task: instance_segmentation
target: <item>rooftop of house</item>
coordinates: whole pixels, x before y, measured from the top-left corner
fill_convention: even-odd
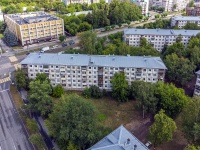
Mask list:
[[[108,135],[101,140],[97,143],[88,149],[89,150],[147,150],[149,149],[132,134],[122,125]]]
[[[171,18],[173,19],[171,20],[175,20],[180,21],[178,20],[183,21],[200,21],[200,16],[176,16]]]
[[[160,57],[142,56],[132,56],[128,55],[126,56],[106,55],[96,55],[76,54],[65,54],[45,53],[31,53],[21,62],[21,64],[36,65],[61,65],[80,66],[103,66],[120,67],[139,68],[152,68],[163,69],[167,69]]]
[[[199,71],[195,72],[197,75],[200,75],[200,70],[197,70]]]
[[[176,36],[180,35],[185,36],[190,36],[194,35],[194,36],[199,33],[200,33],[200,30],[187,30],[183,29],[179,30],[165,29],[140,29],[132,28],[130,29],[125,29],[124,32],[125,35],[172,35]]]
[[[47,13],[43,12],[26,12],[28,13],[23,13],[11,14],[5,15],[14,21],[18,24],[21,25],[25,24],[29,24],[41,22],[46,22],[54,20],[59,20],[61,19],[57,17]]]

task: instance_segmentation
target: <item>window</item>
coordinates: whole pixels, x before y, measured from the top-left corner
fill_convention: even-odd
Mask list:
[[[58,66],[55,67],[58,68]]]
[[[151,69],[148,70],[151,71]]]

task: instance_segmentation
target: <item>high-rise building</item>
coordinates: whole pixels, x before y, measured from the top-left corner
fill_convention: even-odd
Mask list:
[[[171,21],[171,25],[172,27],[176,26],[180,28],[184,27],[187,23],[193,23],[197,25],[198,26],[200,26],[200,16],[174,16],[176,17],[172,17]]]
[[[196,36],[199,32],[200,34],[200,30],[187,30],[181,29],[181,30],[163,29],[139,29],[134,28],[130,29],[125,29],[124,32],[124,41],[129,45],[136,46],[140,46],[140,40],[142,37],[146,38],[147,41],[152,44],[152,46],[160,52],[162,51],[164,47],[168,45],[172,45],[175,41],[176,43],[176,38],[180,36],[182,37],[182,41],[181,41],[186,47],[189,42],[189,41],[192,36]]]
[[[10,14],[4,15],[5,23],[6,23],[9,30],[11,32],[15,35],[17,39],[21,44],[22,46],[40,42],[40,41],[44,41],[53,39],[57,38],[61,35],[64,35],[64,24],[63,19],[60,18],[46,13],[44,12],[31,12],[27,13],[15,14]]]
[[[149,7],[149,0],[132,0],[130,1],[136,4],[136,5],[141,7],[142,11],[142,14],[146,16],[148,15]]]
[[[189,2],[189,0],[150,0],[150,6],[155,6],[157,8],[163,7],[165,10],[166,11],[179,11],[185,9],[187,5]]]
[[[34,53],[30,53],[21,63],[21,68],[26,70],[29,78],[35,79],[37,73],[45,73],[49,78],[51,82],[52,86],[57,86],[55,85],[60,84],[66,89],[79,90],[83,90],[87,87],[94,85],[99,86],[100,89],[111,90],[112,86],[110,82],[115,73],[124,72],[126,79],[130,85],[132,81],[138,80],[142,81],[155,83],[160,80],[164,80],[165,75],[166,67],[160,57],[142,56],[129,56],[131,55],[124,56],[106,55],[108,56],[96,55],[70,54],[54,54],[46,53],[42,54]]]

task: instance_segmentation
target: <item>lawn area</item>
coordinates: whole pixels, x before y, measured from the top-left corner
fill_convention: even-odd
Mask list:
[[[16,86],[12,85],[10,87],[10,91],[12,96],[17,109],[21,108],[23,105],[24,105],[20,95],[17,90]]]
[[[133,120],[137,120],[141,118],[141,116],[139,116],[139,112],[136,109],[136,101],[131,101],[123,103],[118,103],[117,101],[110,97],[104,97],[100,99],[86,99],[86,101],[89,101],[93,103],[94,104],[101,114],[105,115],[105,120],[101,122],[103,126],[108,127],[112,129],[114,129],[121,125],[122,124],[124,125],[129,123]]]

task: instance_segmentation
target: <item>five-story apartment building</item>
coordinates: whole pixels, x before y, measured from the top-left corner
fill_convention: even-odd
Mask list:
[[[10,14],[4,15],[5,24],[6,23],[9,30],[13,33],[14,33],[18,40],[21,44],[22,46],[40,42],[40,41],[44,41],[53,39],[57,38],[61,35],[64,35],[64,24],[63,19],[57,17],[46,13],[44,12],[32,12],[28,13],[14,14]]]
[[[132,81],[137,80],[154,83],[160,80],[164,80],[165,75],[166,67],[160,57],[140,56],[119,56],[109,55],[105,56],[101,55],[93,55],[71,54],[46,54],[30,53],[21,63],[21,67],[27,71],[29,78],[34,79],[37,73],[45,73],[49,78],[53,86],[60,84],[66,89],[81,90],[85,89],[85,87],[93,85],[99,86],[102,89],[111,90],[112,86],[110,82],[115,73],[123,72],[124,73],[129,84],[131,84]]]
[[[200,31],[198,30],[180,30],[162,29],[139,29],[134,28],[130,29],[125,29],[124,32],[124,41],[129,45],[136,46],[140,46],[140,40],[142,37],[146,38],[148,42],[152,44],[152,46],[160,52],[161,52],[166,45],[171,45],[175,42],[177,37],[180,36],[182,37],[182,42],[186,47],[189,42],[189,41],[192,36],[196,36]]]
[[[174,16],[176,17],[172,17],[171,21],[171,25],[172,27],[176,26],[180,28],[184,27],[187,23],[193,23],[197,25],[198,26],[200,26],[200,16]]]

